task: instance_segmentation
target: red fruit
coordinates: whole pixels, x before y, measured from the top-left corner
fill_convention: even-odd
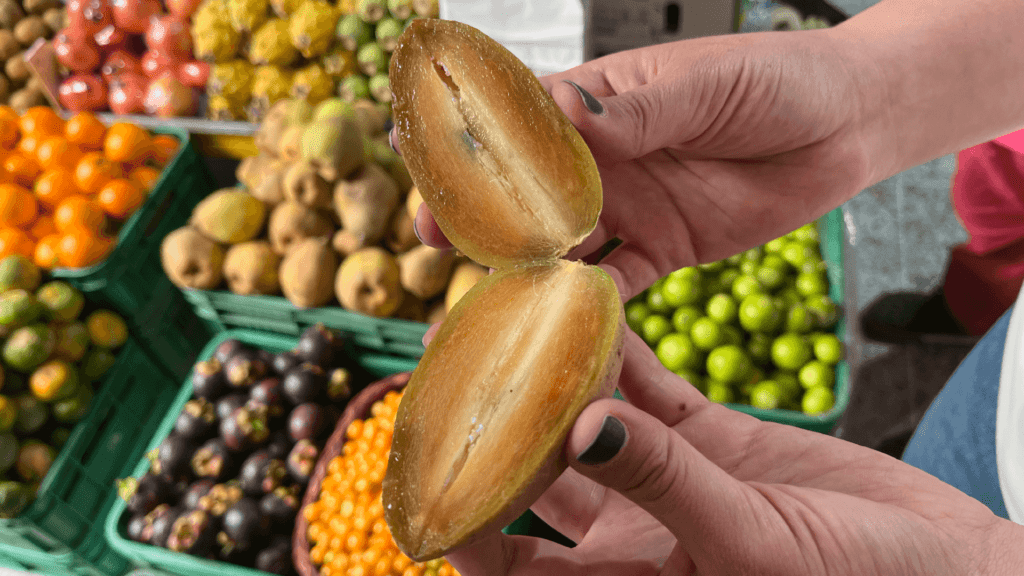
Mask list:
[[[168,12],[182,19],[188,19],[194,14],[203,0],[167,0],[165,2]]]
[[[107,0],[68,0],[66,7],[68,18],[68,27],[81,30],[90,35],[94,34],[103,28],[113,23],[112,10]]]
[[[73,74],[61,83],[58,89],[59,101],[64,108],[73,112],[90,111],[96,111],[104,109],[107,104],[107,88],[105,83],[99,75],[91,74]]]
[[[143,34],[149,25],[151,17],[159,14],[162,10],[160,0],[111,0],[114,21],[118,28],[133,34]]]
[[[111,53],[118,50],[126,50],[129,40],[129,35],[123,30],[118,28],[114,25],[108,25],[94,34],[93,38],[97,46],[103,51],[107,53]]]
[[[173,59],[169,56],[162,52],[154,50],[149,50],[142,56],[141,63],[143,73],[150,78],[154,78],[171,69],[174,63]]]
[[[150,83],[145,100],[145,109],[148,114],[163,117],[171,117],[190,116],[195,114],[198,100],[197,91],[181,83],[173,74],[166,73]]]
[[[208,63],[200,61],[187,61],[178,66],[176,75],[179,81],[187,86],[195,88],[205,88],[209,77],[210,67]]]
[[[166,15],[153,18],[146,32],[145,39],[148,48],[168,55],[183,56],[191,55],[192,47],[192,39],[187,21],[171,15]]]
[[[139,58],[124,50],[117,50],[108,55],[101,68],[101,73],[105,79],[109,82],[112,77],[117,76],[123,73],[130,73],[137,74],[141,76],[144,72]]]
[[[58,61],[65,67],[74,72],[91,72],[100,66],[101,54],[98,48],[85,33],[82,29],[68,27],[58,33],[54,40],[54,48]]]
[[[148,78],[141,74],[125,72],[110,80],[109,96],[108,98],[110,110],[118,115],[141,114],[145,112],[144,102],[149,82]]]

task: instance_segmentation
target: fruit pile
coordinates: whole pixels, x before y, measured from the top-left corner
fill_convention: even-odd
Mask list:
[[[196,206],[190,224],[167,235],[161,248],[162,266],[172,281],[181,288],[208,290],[219,288],[224,281],[234,294],[284,295],[297,307],[317,307],[339,302],[345,309],[372,316],[437,321],[487,270],[460,259],[453,252],[437,250],[421,244],[411,228],[420,200],[401,158],[387,145],[386,114],[380,105],[362,99],[353,104],[332,97],[313,108],[303,99],[288,99],[275,104],[255,136],[261,155],[244,160],[237,171],[242,187],[219,190]]]
[[[309,523],[307,536],[311,544],[310,557],[322,576],[342,576],[350,574],[370,574],[382,576],[453,576],[459,573],[443,558],[425,562],[414,562],[397,548],[384,517],[381,485],[386,471],[395,419],[402,394],[392,390],[372,405],[370,418],[352,421],[346,431],[346,441],[340,454],[331,460],[317,500],[301,511]]]
[[[40,269],[22,256],[10,256],[0,261],[0,330],[3,334],[0,407],[0,518],[16,517],[30,502],[61,447],[71,434],[71,428],[87,414],[99,381],[116,361],[115,353],[125,342],[128,336],[124,320],[108,310],[97,310],[84,314],[85,297],[65,282],[51,281],[44,283]]]
[[[401,0],[343,0],[337,4],[322,0],[204,0],[192,20],[192,34],[196,57],[213,64],[206,90],[208,98],[207,115],[215,119],[260,122],[273,104],[287,97],[302,98],[315,105],[336,93],[351,102],[359,98],[371,98],[383,103],[390,102],[388,58],[407,22],[414,17],[437,17],[437,2]]]
[[[741,402],[762,409],[795,409],[811,416],[829,411],[834,404],[835,367],[843,358],[843,345],[831,330],[838,319],[837,305],[828,296],[829,286],[820,252],[818,229],[811,223],[762,246],[718,262],[678,270],[661,279],[626,305],[627,324],[653,348],[662,364],[701,390],[712,401],[723,403]]]
[[[122,496],[127,500],[127,534],[132,540],[203,557],[214,558],[276,574],[292,573],[290,536],[301,500],[323,445],[353,388],[365,383],[342,350],[341,336],[318,325],[305,330],[294,350],[275,354],[252,348],[232,339],[219,344],[212,358],[197,364],[191,380],[194,396],[184,405],[172,431],[150,455],[151,468],[142,478],[121,481]]]
[[[188,22],[198,3],[190,0],[168,0],[165,5],[159,0],[67,0],[67,26],[55,35],[53,46],[58,62],[67,73],[58,88],[59,103],[70,111],[97,111],[109,109],[119,115],[144,113],[164,117],[193,115],[197,112],[202,88],[206,86],[210,67],[192,56],[192,41]]]
[[[50,39],[56,31],[65,28],[65,13],[58,0],[0,0],[0,60],[5,64],[0,76],[0,104],[9,105],[20,113],[33,106],[46,104],[43,88],[38,78],[31,74],[24,58],[24,51],[31,46],[40,38]]]
[[[179,146],[177,138],[165,135],[152,135],[140,127],[126,123],[117,123],[107,128],[92,113],[80,113],[65,122],[49,107],[33,107],[19,117],[7,106],[0,109],[0,245],[0,257],[17,254],[32,258],[37,265],[47,270],[59,267],[80,268],[94,265],[105,259],[114,247],[118,230],[143,204],[148,194],[160,177],[161,169],[175,154]]]

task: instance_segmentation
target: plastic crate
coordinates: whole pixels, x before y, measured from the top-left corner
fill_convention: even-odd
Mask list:
[[[154,411],[163,413],[177,394],[178,381],[152,359],[137,341],[131,337],[118,353],[118,360],[104,378],[87,416],[77,425],[40,486],[35,500],[18,518],[0,521],[0,567],[53,576],[111,576],[122,574],[131,564],[107,544],[104,537],[102,520],[117,498],[115,480],[127,474],[142,456],[146,441],[155,430],[156,424],[148,415]]]
[[[110,546],[124,556],[154,567],[184,576],[267,576],[264,572],[219,561],[209,560],[171,551],[160,547],[134,542],[126,536],[125,527],[127,520],[125,513],[126,502],[119,499],[109,510],[104,523],[105,537]],[[247,344],[273,352],[279,352],[293,348],[297,342],[297,337],[247,330],[230,330],[217,335],[204,349],[200,358],[205,359],[211,357],[217,345],[227,339],[235,338]],[[192,388],[186,379],[185,384],[179,384],[173,403],[153,419],[159,423],[147,442],[148,450],[155,448],[172,430],[178,415],[185,404],[192,396]],[[357,363],[375,377],[380,377],[414,369],[416,360],[377,353],[356,353],[355,355]],[[142,477],[149,468],[149,462],[140,455],[133,461],[134,467],[128,474],[135,477]]]
[[[408,358],[420,358],[425,350],[421,339],[428,328],[429,324],[389,318],[376,318],[348,311],[336,306],[310,309],[297,308],[286,299],[278,296],[243,296],[224,291],[183,290],[184,297],[192,304],[196,315],[208,324],[211,329],[217,332],[232,329],[250,329],[297,336],[306,328],[317,323],[322,323],[328,327],[348,333],[354,343],[358,346]]]
[[[161,242],[167,234],[187,222],[195,205],[215,189],[213,179],[186,132],[178,128],[158,127],[153,132],[173,135],[180,140],[181,146],[176,157],[169,162],[143,207],[128,219],[119,234],[116,247],[106,260],[94,266],[81,269],[54,269],[52,277],[69,282],[85,294],[90,301],[112,308],[124,316],[132,332],[155,359],[180,378],[187,374],[202,346],[212,336],[205,324],[196,317],[191,308],[163,271],[159,254]]]
[[[780,409],[766,410],[740,404],[725,404],[731,408],[749,414],[763,420],[787,424],[814,431],[828,433],[832,430],[848,406],[850,399],[850,367],[848,361],[844,360],[836,366],[836,377],[834,389],[835,403],[832,409],[823,414],[812,416],[797,411]],[[816,221],[819,231],[822,257],[827,266],[826,271],[830,286],[828,294],[840,309],[839,319],[833,331],[841,341],[846,342],[846,319],[841,310],[844,304],[844,290],[845,282],[843,248],[844,240],[844,222],[841,208],[837,208]]]

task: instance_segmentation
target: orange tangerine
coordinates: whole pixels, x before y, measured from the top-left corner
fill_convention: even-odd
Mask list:
[[[59,117],[54,110],[47,106],[36,106],[28,109],[19,119],[19,127],[23,135],[33,134],[46,135],[62,135],[64,132],[65,121]]]
[[[33,190],[36,197],[46,208],[53,209],[65,198],[81,193],[74,183],[74,177],[70,170],[63,167],[54,167],[45,171],[36,179]]]
[[[97,151],[102,150],[106,131],[104,124],[91,112],[80,112],[68,120],[65,126],[65,137],[72,143],[84,150]]]
[[[11,120],[18,124],[19,117],[17,113],[11,106],[7,105],[0,105],[0,118],[7,120]]]
[[[17,121],[0,117],[0,147],[7,150],[13,149],[18,142],[20,134],[19,134]]]
[[[15,150],[31,158],[35,158],[36,150],[39,144],[46,135],[32,134],[26,134],[21,137],[16,146]]]
[[[152,149],[151,158],[158,166],[163,166],[167,163],[174,157],[178,150],[180,143],[178,139],[170,135],[164,134],[157,134],[152,139]]]
[[[31,187],[38,176],[42,171],[37,162],[30,157],[20,154],[10,154],[4,158],[3,167],[12,180],[22,186]]]
[[[58,247],[62,237],[58,232],[42,237],[36,244],[33,254],[33,260],[37,266],[47,270],[51,270],[60,266],[60,259],[58,255]]]
[[[74,168],[83,154],[79,148],[62,136],[50,136],[41,141],[36,149],[36,158],[42,168],[47,168],[57,166],[70,168]]]
[[[142,161],[151,150],[151,139],[147,130],[129,123],[119,122],[110,126],[105,135],[103,147],[104,154],[110,161],[132,164]]]
[[[57,253],[60,263],[64,266],[72,268],[81,268],[91,266],[105,259],[115,245],[113,239],[95,234],[93,230],[78,226],[74,226],[64,231],[57,245]]]
[[[116,219],[123,219],[134,213],[142,204],[145,200],[145,193],[135,184],[131,181],[126,179],[114,179],[107,183],[97,194],[96,200],[99,206],[110,216]]]
[[[31,192],[17,184],[5,183],[0,185],[0,226],[7,227],[22,227],[31,224],[37,216],[37,203]]]
[[[73,195],[61,201],[55,209],[53,215],[54,224],[59,232],[65,232],[72,228],[77,227],[89,230],[96,234],[103,230],[106,218],[102,209],[88,198],[81,195]]]
[[[86,194],[95,194],[109,181],[122,176],[122,169],[120,165],[114,163],[99,152],[90,152],[83,155],[75,167],[74,172],[74,180],[79,189]]]
[[[58,232],[51,216],[45,214],[38,217],[28,230],[29,235],[35,239],[40,240],[46,236],[54,234]]]
[[[156,185],[161,175],[160,171],[148,166],[141,166],[132,170],[129,174],[129,179],[133,182],[143,191],[148,194]]]
[[[26,232],[18,228],[10,227],[0,229],[0,259],[16,254],[32,259],[35,248],[35,242]]]

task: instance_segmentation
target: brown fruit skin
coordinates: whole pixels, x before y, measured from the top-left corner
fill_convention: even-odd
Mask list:
[[[287,164],[266,153],[255,157],[248,157],[243,160],[236,171],[236,177],[248,190],[253,196],[270,206],[275,206],[284,201],[283,176]]]
[[[0,59],[4,60],[5,62],[16,55],[21,51],[21,46],[12,33],[8,30],[0,29]]]
[[[221,282],[225,255],[222,247],[204,236],[194,228],[187,226],[172,232],[165,237],[161,245],[161,263],[170,280],[178,287],[205,290],[217,288]]]
[[[273,251],[269,242],[260,240],[237,244],[228,249],[224,263],[224,276],[231,291],[241,295],[273,295],[280,292],[280,286],[278,274],[281,257]]]
[[[29,78],[31,73],[24,59],[24,52],[21,52],[6,60],[4,67],[5,74],[12,82],[19,83],[26,82]]]
[[[401,255],[397,259],[402,287],[411,294],[423,300],[428,300],[444,291],[451,275],[455,257],[452,250],[441,250],[425,245],[420,245]]]
[[[24,88],[11,94],[8,103],[17,113],[22,114],[28,109],[35,106],[43,105],[46,103],[44,95],[37,90],[29,88]]]
[[[400,307],[404,294],[400,281],[400,272],[394,257],[386,251],[378,247],[369,247],[354,252],[345,259],[338,271],[335,287],[337,297],[344,308],[364,314],[377,317],[389,317]]]
[[[49,31],[41,17],[33,15],[25,18],[18,22],[13,31],[15,37],[19,43],[26,48],[30,46],[39,38],[46,36]]]
[[[294,305],[301,308],[309,308],[323,306],[333,299],[333,282],[338,266],[338,259],[334,252],[327,247],[327,239],[302,239],[282,261],[279,273],[282,291],[287,299]]]
[[[393,112],[407,169],[442,231],[460,251],[481,264],[497,268],[560,258],[594,230],[602,207],[602,185],[595,162],[585,142],[533,73],[504,47],[469,25],[447,20],[416,19],[404,31],[390,64],[391,86],[395,96]]]
[[[307,160],[298,160],[291,164],[283,174],[282,187],[285,199],[294,202],[298,202],[311,208],[322,209],[332,209],[332,189],[329,183],[321,177],[313,163]]]
[[[488,275],[488,270],[472,262],[465,262],[457,266],[451,276],[445,299],[445,306],[447,311],[450,311],[455,305],[475,284]]]
[[[307,238],[324,238],[329,237],[335,232],[335,227],[331,221],[325,214],[294,201],[285,201],[275,207],[270,216],[268,227],[268,234],[270,242],[275,252],[281,255],[285,255],[300,241]]]
[[[334,243],[335,249],[344,254],[350,254],[364,247],[376,244],[386,233],[391,216],[401,200],[401,194],[395,181],[380,167],[373,163],[365,165],[352,179],[338,181],[334,189],[334,206],[342,227]]]

